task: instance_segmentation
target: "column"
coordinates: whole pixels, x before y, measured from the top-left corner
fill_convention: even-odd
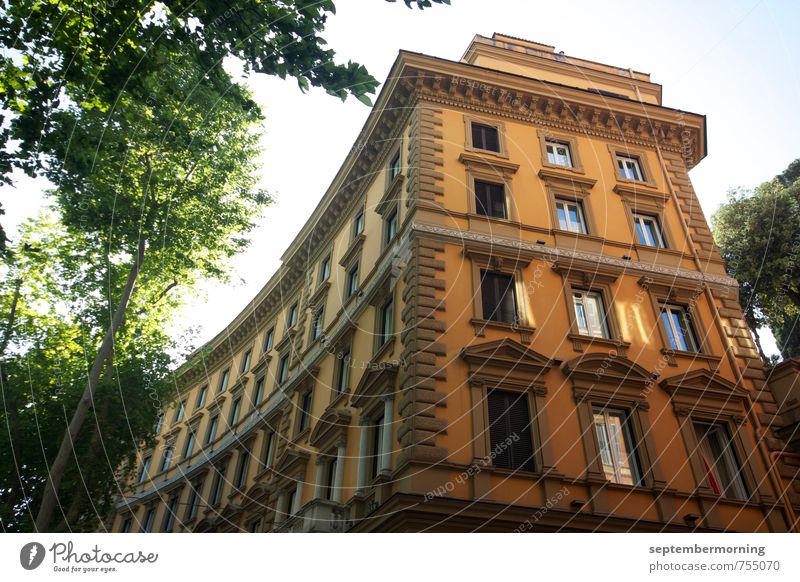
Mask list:
[[[345,443],[340,441],[337,445],[337,453],[332,496],[331,497],[333,502],[341,503],[342,495],[342,490],[344,474],[344,466],[346,451]]]
[[[286,495],[284,491],[281,491],[278,496],[276,502],[275,507],[275,511],[274,526],[277,527],[284,519],[286,517],[287,509],[285,506],[286,500]]]
[[[356,496],[364,497],[366,486],[367,466],[369,450],[369,431],[367,427],[368,420],[362,416],[359,423],[359,455],[357,473],[357,485]]]
[[[295,493],[293,506],[291,509],[291,515],[296,515],[299,511],[302,506],[302,500],[304,481],[304,475],[298,474],[296,477],[296,489]]]
[[[381,473],[391,473],[391,463],[392,439],[391,439],[393,415],[393,396],[388,396],[384,398],[384,414],[381,439],[382,451],[381,450],[380,469]]]
[[[325,459],[322,454],[318,454],[315,464],[316,464],[315,484],[314,495],[314,499],[322,499],[324,496],[323,487],[323,483],[325,472]]]

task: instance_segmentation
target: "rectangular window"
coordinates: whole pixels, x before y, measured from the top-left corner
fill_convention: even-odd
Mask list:
[[[249,465],[250,455],[250,451],[245,448],[243,450],[238,463],[236,476],[235,479],[235,487],[240,490],[245,486],[246,482]]]
[[[582,204],[576,201],[569,201],[557,199],[555,202],[557,211],[560,229],[572,232],[587,234],[587,229]]]
[[[357,237],[363,233],[365,228],[365,214],[363,209],[360,209],[354,218],[353,225],[353,238]]]
[[[320,270],[320,281],[324,281],[328,279],[330,275],[331,259],[330,255],[322,260]]]
[[[146,480],[147,476],[148,478],[149,469],[152,459],[152,455],[144,458],[141,468],[138,481],[140,483]]]
[[[190,487],[189,497],[187,505],[186,521],[191,521],[197,516],[199,509],[201,499],[200,490],[202,487],[202,482],[194,482]]]
[[[390,298],[382,307],[380,311],[379,332],[379,345],[383,345],[392,338],[393,334],[394,314],[394,305],[393,298]]]
[[[601,294],[597,292],[577,290],[573,292],[573,302],[575,313],[575,317],[578,330],[581,335],[605,338],[610,338],[606,314]]]
[[[287,320],[287,327],[291,329],[296,325],[298,316],[298,307],[297,303],[293,303],[290,308]]]
[[[507,219],[505,189],[505,185],[476,180],[474,182],[476,210],[477,214],[496,218]]]
[[[275,444],[275,440],[276,436],[274,431],[270,431],[266,437],[266,444],[264,448],[264,452],[263,467],[268,469],[272,464],[272,460],[274,452]]]
[[[240,374],[243,374],[249,371],[250,366],[251,362],[252,350],[247,350],[242,359],[240,370]]]
[[[499,134],[497,127],[473,122],[471,123],[472,143],[473,148],[486,150],[497,153],[500,153]]]
[[[279,367],[277,380],[279,385],[285,383],[288,378],[289,372],[289,355],[287,354],[282,356],[279,363]]]
[[[337,377],[335,384],[335,389],[340,395],[348,390],[350,365],[351,359],[351,351],[348,349],[343,352],[338,366]]]
[[[217,468],[212,488],[211,494],[210,505],[214,506],[218,505],[221,500],[222,491],[223,487],[223,477],[221,468]]]
[[[156,512],[155,508],[149,508],[146,513],[144,521],[141,529],[142,533],[151,533],[153,526]]]
[[[298,424],[298,433],[301,433],[309,427],[310,423],[312,399],[312,391],[310,390],[301,395]]]
[[[398,209],[394,208],[387,216],[385,219],[385,231],[384,245],[387,245],[393,241],[397,233],[398,223]]]
[[[668,304],[663,304],[661,313],[662,321],[665,327],[668,340],[671,348],[677,350],[692,352],[699,352],[699,346],[690,317],[685,308],[680,306]]]
[[[262,522],[260,518],[254,520],[250,522],[248,528],[250,533],[257,533],[260,531]]]
[[[162,526],[162,532],[171,532],[174,526],[176,514],[178,508],[179,496],[175,494],[170,497]]]
[[[254,407],[257,407],[261,403],[263,396],[263,389],[265,382],[265,378],[261,377],[256,383],[254,388],[252,402]]]
[[[377,478],[380,471],[382,446],[383,440],[383,430],[384,418],[382,414],[375,419],[375,422],[372,428],[371,459],[371,474],[373,479]]]
[[[132,517],[128,517],[126,518],[125,518],[121,525],[119,532],[122,533],[129,533],[131,529],[132,521]]]
[[[337,460],[335,457],[328,462],[327,467],[325,489],[325,498],[328,500],[332,500],[334,496],[335,476],[336,470]]]
[[[159,412],[159,414],[155,423],[153,427],[153,431],[156,435],[160,433],[163,426],[164,419],[164,415],[163,412]]]
[[[348,298],[354,295],[358,291],[358,287],[359,267],[357,262],[349,271],[347,277],[347,288],[346,286],[347,298]]]
[[[483,310],[483,319],[513,324],[518,322],[518,315],[516,303],[514,275],[481,270],[481,294]]]
[[[715,493],[727,497],[742,500],[747,499],[747,492],[737,457],[734,450],[734,445],[726,427],[720,424],[699,422],[694,422],[694,427],[698,442],[701,459],[706,476],[707,483]]]
[[[233,427],[238,423],[241,406],[241,395],[233,401],[231,410],[230,415],[230,421],[229,426]]]
[[[212,443],[216,438],[216,434],[219,420],[219,416],[217,415],[210,419],[206,439],[206,444]]]
[[[294,508],[296,492],[296,489],[293,489],[287,493],[286,500],[286,511],[287,517],[292,517],[294,514]]]
[[[185,415],[186,401],[184,400],[179,403],[176,413],[174,422],[179,422],[183,419]]]
[[[612,482],[630,485],[636,485],[640,483],[641,477],[638,461],[635,452],[636,448],[633,437],[628,414],[622,410],[605,409],[596,407],[593,411],[595,429],[600,457],[606,477]]]
[[[185,443],[183,458],[186,459],[192,455],[195,442],[195,434],[194,430],[189,430],[187,436],[186,445]]]
[[[658,217],[634,213],[633,216],[638,243],[643,245],[660,248],[666,248],[659,224]]]
[[[534,471],[535,467],[530,415],[527,394],[523,392],[519,393],[496,390],[491,390],[487,396],[487,402],[491,451],[496,452],[492,462],[494,466],[515,470]]]
[[[164,449],[164,453],[160,470],[161,472],[168,470],[170,466],[173,453],[173,446],[169,446]]]
[[[201,408],[205,404],[208,387],[208,385],[204,385],[199,391],[197,400],[196,405],[196,409]]]
[[[272,350],[274,341],[274,332],[275,330],[273,326],[266,332],[264,343],[263,352],[266,353]]]
[[[643,181],[644,179],[641,170],[640,163],[638,158],[629,156],[617,155],[616,158],[619,172],[621,177],[625,179],[637,181]]]
[[[312,341],[316,340],[322,335],[324,320],[324,308],[320,307],[312,314],[311,337]]]
[[[398,151],[396,155],[392,159],[389,165],[389,182],[392,182],[396,176],[400,174],[400,166],[401,162],[400,157],[400,152]]]
[[[570,149],[568,144],[552,140],[545,140],[548,162],[551,164],[566,167],[573,167]]]
[[[223,372],[220,378],[218,392],[222,392],[226,390],[228,386],[229,379],[230,373],[230,369],[228,368],[223,371]]]

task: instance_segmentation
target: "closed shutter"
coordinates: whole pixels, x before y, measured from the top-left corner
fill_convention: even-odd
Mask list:
[[[492,390],[487,397],[490,427],[490,435],[492,464],[497,467],[535,471],[531,433],[531,424],[527,394]]]
[[[517,323],[517,315],[513,276],[507,274],[482,271],[481,293],[482,297],[484,319],[508,323]]]

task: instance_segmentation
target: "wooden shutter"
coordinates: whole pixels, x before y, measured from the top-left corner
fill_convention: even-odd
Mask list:
[[[531,433],[531,424],[527,393],[508,392],[494,389],[488,393],[487,402],[489,415],[492,464],[497,467],[535,471]]]

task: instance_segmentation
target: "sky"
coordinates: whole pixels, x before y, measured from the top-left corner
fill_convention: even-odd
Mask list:
[[[505,0],[452,0],[452,6],[435,6],[423,11],[407,9],[401,1],[393,4],[377,0],[336,0],[337,14],[329,18],[324,37],[341,63],[350,60],[364,64],[373,76],[383,83],[400,48],[458,61],[475,34],[502,33],[551,45],[571,56],[650,73],[651,80],[663,86],[663,105],[707,115],[708,155],[689,175],[708,219],[732,187],[753,187],[775,176],[800,154],[800,39],[795,31],[800,18],[800,1],[727,1],[615,2],[579,1],[541,2]],[[310,215],[343,162],[370,111],[352,97],[344,103],[318,89],[302,94],[294,81],[255,75],[248,82],[265,113],[261,184],[275,196],[276,203],[268,209],[251,235],[252,245],[232,262],[232,280],[224,284],[207,282],[176,317],[175,336],[191,327],[197,329],[196,345],[213,338],[246,306],[280,265],[279,258]],[[16,189],[3,188],[0,193],[7,215],[3,221],[13,239],[14,227],[44,204],[45,180],[19,179]],[[765,344],[767,353],[777,353],[771,338]]]

